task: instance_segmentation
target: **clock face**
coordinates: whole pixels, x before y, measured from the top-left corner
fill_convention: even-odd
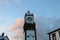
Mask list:
[[[32,21],[32,18],[30,17],[27,18],[28,21]]]
[[[26,35],[27,33],[26,38],[28,40],[35,40],[35,32],[32,30],[27,30],[27,31]]]
[[[29,23],[33,23],[33,17],[31,16],[27,16],[26,18],[26,22]]]

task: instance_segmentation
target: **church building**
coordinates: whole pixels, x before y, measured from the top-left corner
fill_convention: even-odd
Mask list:
[[[60,40],[60,28],[59,28],[57,29],[56,29],[48,33],[49,37],[49,40]]]

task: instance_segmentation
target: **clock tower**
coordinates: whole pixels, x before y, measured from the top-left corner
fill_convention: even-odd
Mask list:
[[[34,16],[31,12],[30,14],[30,11],[27,11],[27,13],[25,13],[24,20],[25,18],[24,27],[25,39],[26,40],[37,40],[36,33],[36,26],[35,28],[36,25],[34,21]]]

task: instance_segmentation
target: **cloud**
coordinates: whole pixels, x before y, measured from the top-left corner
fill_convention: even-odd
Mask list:
[[[5,6],[6,4],[6,6],[10,4],[9,0],[0,0],[0,6]]]
[[[40,40],[49,40],[48,37],[48,33],[47,35],[48,31],[52,28],[50,28],[50,24],[52,24],[54,19],[55,18],[43,17],[38,17],[35,19],[36,25],[37,35],[37,39]],[[38,20],[37,21],[37,19],[38,19]]]
[[[21,0],[14,0],[15,3],[19,3]]]
[[[12,2],[13,4],[12,0],[0,0],[0,9],[2,10],[6,9],[5,10],[10,8],[13,7]]]
[[[59,25],[58,23],[60,22],[60,19],[57,19],[52,17],[50,19],[49,17],[37,17],[37,18],[35,18],[35,23],[36,23],[36,31],[37,31],[37,40],[49,40],[48,36],[49,37],[47,33],[52,30],[54,30],[52,28],[55,28],[54,25]],[[23,25],[24,25],[24,19],[17,19],[16,22],[12,26],[9,27],[10,32],[12,35],[10,37],[11,40],[24,40],[24,34],[23,34]],[[52,23],[52,27],[50,28],[51,25]],[[57,24],[56,23],[57,22]],[[37,19],[38,19],[38,20]],[[59,20],[59,21],[58,20]],[[57,21],[58,21],[58,22]],[[54,23],[55,23],[55,24]]]
[[[14,33],[15,34],[11,36],[11,40],[23,40],[23,28],[24,20],[22,19],[17,19],[15,23],[10,27],[9,27],[8,31],[9,29],[9,31]]]
[[[20,28],[21,29],[23,25],[23,19],[17,19],[15,23],[11,26],[13,28],[10,30],[16,30],[16,28]]]
[[[0,7],[10,7],[14,5],[19,4],[21,0],[0,0]]]
[[[47,20],[52,18],[39,17],[37,21],[37,19],[35,19],[36,24],[37,36],[38,40],[44,40],[42,39],[47,40],[48,40],[47,31],[49,28],[48,27],[52,20],[51,21]],[[24,20],[22,19],[17,19],[15,23],[10,27],[9,28],[10,31],[12,35],[11,38],[11,40],[24,40],[23,28]],[[12,33],[13,31],[13,35]],[[39,19],[39,18],[40,18],[41,19]]]

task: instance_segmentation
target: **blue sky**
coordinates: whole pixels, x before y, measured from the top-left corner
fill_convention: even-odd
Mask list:
[[[41,17],[39,16],[46,17],[53,17],[60,18],[60,0],[0,0],[0,30],[2,33],[4,31],[7,32],[5,31],[7,28],[8,27],[13,24],[16,20],[16,19],[21,18],[23,18],[25,13],[29,10],[30,11],[35,14],[36,17]],[[2,30],[3,31],[1,31],[1,30]],[[4,30],[3,30],[3,29],[4,29]]]
[[[60,11],[59,13],[60,7],[60,1],[59,0],[55,1],[57,0],[16,0],[18,1],[14,0],[4,0],[6,1],[3,0],[0,5],[1,6],[0,9],[1,12],[0,13],[1,16],[8,16],[17,18],[18,17],[23,17],[26,11],[29,10],[34,13],[38,16],[45,16],[50,17],[51,16],[60,17],[59,15]]]

